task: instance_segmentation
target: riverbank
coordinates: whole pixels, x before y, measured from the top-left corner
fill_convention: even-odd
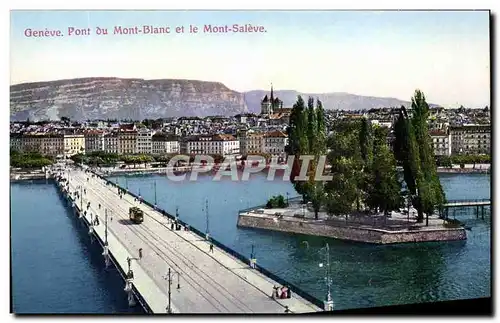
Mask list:
[[[327,237],[341,240],[361,242],[375,244],[390,244],[438,241],[448,241],[467,240],[465,228],[458,226],[446,226],[445,221],[437,216],[429,217],[429,226],[424,223],[416,223],[415,214],[406,215],[393,211],[389,218],[382,214],[368,215],[361,214],[345,217],[330,217],[324,212],[320,212],[318,219],[313,218],[315,213],[297,203],[291,203],[289,207],[281,209],[269,209],[261,208],[249,209],[239,212],[237,226],[241,227],[303,234],[313,236]]]
[[[181,166],[171,167],[160,167],[156,168],[148,166],[144,167],[144,166],[135,168],[131,167],[123,168],[112,167],[104,168],[99,168],[95,170],[101,175],[105,176],[116,175],[130,175],[153,174],[160,174],[169,172],[184,173],[190,172],[194,170],[202,173],[203,168],[213,172],[219,171],[219,165],[203,165],[198,165]],[[287,165],[280,165],[275,167],[282,170],[287,168]],[[236,166],[238,170],[242,170],[245,166],[238,164]],[[261,170],[264,171],[269,170],[272,166],[268,165]]]
[[[22,181],[29,180],[44,179],[48,178],[45,171],[41,169],[40,170],[26,171],[19,171],[11,170],[10,175],[10,180],[13,181]]]
[[[453,167],[437,167],[437,172],[440,173],[448,173],[461,174],[482,173],[490,173],[491,164],[465,164],[464,163],[463,168],[459,165],[455,164],[451,166]]]

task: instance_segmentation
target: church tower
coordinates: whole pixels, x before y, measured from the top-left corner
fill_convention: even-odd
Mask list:
[[[278,97],[274,98],[274,92],[272,82],[271,84],[271,88],[270,97],[269,96],[268,98],[267,93],[264,98],[261,102],[261,115],[266,115],[268,116],[272,114],[277,112],[278,110],[282,108],[283,103]]]

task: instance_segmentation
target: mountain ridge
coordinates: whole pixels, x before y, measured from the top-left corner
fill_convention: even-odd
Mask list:
[[[221,82],[184,79],[154,79],[107,77],[87,77],[80,78],[18,83],[10,86],[10,117],[12,121],[21,120],[58,119],[64,116],[74,120],[91,119],[137,119],[186,116],[231,115],[242,113],[260,113],[260,103],[265,94],[269,95],[269,90],[255,90],[240,92],[231,89]],[[306,99],[310,96],[321,99],[326,110],[367,110],[373,108],[402,106],[410,103],[401,99],[358,95],[345,92],[307,93],[291,90],[274,90],[274,94],[282,100],[284,107],[292,107],[299,94]]]

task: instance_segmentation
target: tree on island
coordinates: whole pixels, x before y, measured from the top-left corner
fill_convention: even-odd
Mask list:
[[[395,132],[396,138],[394,148],[394,155],[403,167],[404,180],[411,195],[412,204],[417,210],[417,222],[422,224],[425,212],[426,216],[426,225],[428,225],[428,219],[429,215],[433,214],[436,208],[441,209],[445,201],[445,195],[437,174],[435,158],[431,145],[431,140],[427,124],[427,120],[429,108],[424,95],[420,90],[416,90],[414,96],[411,100],[411,104],[413,115],[409,116],[404,106],[402,106],[395,127]]]
[[[389,211],[399,209],[401,198],[401,186],[398,180],[395,160],[386,141],[387,131],[384,127],[374,126],[364,118],[359,121],[349,121],[339,120],[333,126],[333,132],[328,141],[330,151],[328,159],[333,177],[332,181],[327,183],[325,189],[328,197],[327,206],[327,212],[332,215],[348,215],[355,210],[359,212],[367,209],[381,209],[386,215]]]
[[[325,188],[327,196],[326,208],[328,213],[332,215],[348,215],[353,211],[353,207],[359,199],[359,191],[358,187],[363,166],[360,146],[352,143],[358,143],[359,137],[359,123],[353,122],[338,121],[334,126],[332,135],[328,139],[328,145],[330,149],[328,156],[328,162],[331,167],[331,173],[333,180],[326,183]]]
[[[377,209],[382,210],[386,216],[390,211],[399,209],[402,202],[401,184],[398,177],[398,173],[396,167],[396,161],[392,152],[386,142],[387,134],[387,128],[377,127],[374,132],[373,153],[373,162],[370,166],[370,172],[368,190],[366,204],[373,209]]]
[[[305,188],[305,182],[296,180],[296,178],[300,173],[300,162],[299,157],[308,153],[309,141],[307,135],[307,111],[305,108],[305,103],[301,96],[299,95],[296,102],[293,106],[290,116],[289,126],[287,130],[289,141],[287,149],[288,155],[293,155],[295,156],[290,178],[293,185],[297,193],[301,194],[303,198],[303,202],[307,202],[307,192]]]
[[[296,191],[302,195],[303,203],[311,201],[315,210],[315,217],[318,218],[319,211],[325,200],[324,187],[324,183],[315,181],[315,175],[319,157],[326,152],[326,130],[324,109],[320,100],[316,98],[316,108],[314,98],[308,97],[307,110],[304,101],[300,95],[292,109],[289,126],[287,130],[289,138],[289,144],[287,148],[287,154],[295,156],[294,163],[292,167],[291,180]],[[301,163],[299,157],[302,155],[311,155],[315,157],[309,164],[307,171],[308,181],[299,181],[295,179],[300,173]]]

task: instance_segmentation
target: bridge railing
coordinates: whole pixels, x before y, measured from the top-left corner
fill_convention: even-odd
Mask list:
[[[469,199],[471,200],[466,199],[463,199],[459,200],[447,200],[445,204],[458,203],[472,203],[485,202],[489,202],[492,200],[490,199]]]
[[[318,307],[323,308],[324,306],[323,302],[317,298],[304,291],[297,286],[284,280],[280,277],[272,273],[258,264],[256,264],[255,269],[264,275],[272,279],[281,285],[287,285],[291,289],[292,293],[295,293]],[[247,264],[251,263],[249,258],[226,246],[212,237],[210,237],[210,241],[216,246],[223,250],[234,257]],[[203,239],[206,237],[205,233],[191,226],[180,219],[177,219],[178,223],[184,226],[188,226],[190,231],[193,232]],[[160,208],[156,207],[146,200],[142,199],[142,203],[143,203],[165,215],[171,219],[176,219],[176,217]],[[113,186],[117,188],[124,189],[112,181],[98,174],[94,173],[97,176]],[[129,194],[138,199],[140,198],[135,194],[127,190]],[[270,290],[268,295],[271,295],[272,290]],[[247,209],[250,210],[256,208],[256,207]],[[302,197],[296,197],[293,199],[300,198]]]

